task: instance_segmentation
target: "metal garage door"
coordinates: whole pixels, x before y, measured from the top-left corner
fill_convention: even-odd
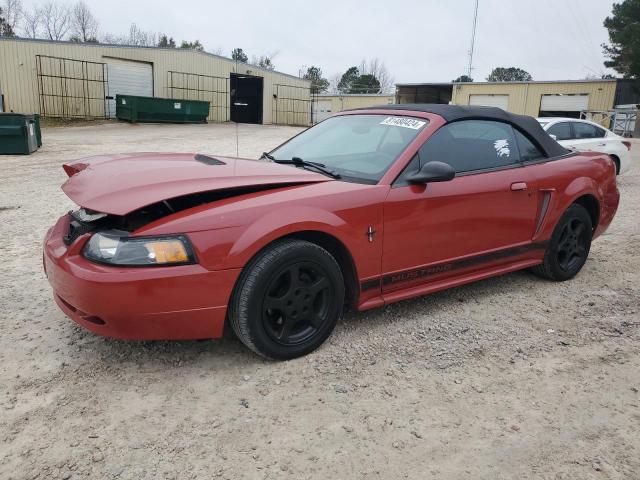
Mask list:
[[[319,123],[327,118],[332,115],[332,104],[331,100],[316,100],[313,104],[313,123]]]
[[[117,94],[144,96],[153,97],[153,69],[152,64],[141,62],[108,58],[106,61],[108,69],[108,95],[113,98],[107,102],[108,116],[115,117],[115,98]]]
[[[580,94],[576,95],[542,95],[541,102],[540,111],[559,112],[581,111],[588,110],[588,102],[589,98],[588,94]]]
[[[506,111],[508,109],[508,105],[509,95],[470,95],[469,100],[469,105],[498,107]]]

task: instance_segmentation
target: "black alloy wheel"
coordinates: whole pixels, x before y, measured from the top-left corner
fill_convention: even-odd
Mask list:
[[[335,296],[329,280],[328,274],[322,266],[313,262],[303,261],[293,263],[282,268],[272,279],[264,297],[262,315],[263,325],[267,333],[274,341],[283,345],[294,345],[306,342],[319,332],[322,326],[327,322]]]
[[[590,215],[584,207],[578,204],[572,204],[561,217],[556,226],[545,251],[543,263],[532,268],[533,273],[544,278],[559,281],[568,280],[576,276],[586,262],[589,254],[593,233],[593,225]]]
[[[341,268],[333,256],[319,245],[299,239],[283,239],[268,245],[246,265],[237,282],[229,306],[229,323],[240,340],[253,351],[263,356],[274,359],[290,359],[304,355],[316,349],[328,338],[342,314],[344,305],[345,287]]]
[[[574,217],[564,224],[559,237],[557,251],[557,260],[561,269],[569,273],[580,267],[585,261],[590,247],[591,235],[591,230],[587,230],[587,226],[580,218]]]

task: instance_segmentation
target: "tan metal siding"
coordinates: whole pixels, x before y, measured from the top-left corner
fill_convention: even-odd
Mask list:
[[[114,46],[33,41],[2,38],[0,42],[0,90],[5,96],[5,110],[25,113],[40,112],[37,81],[36,55],[44,55],[96,62],[105,62],[107,57],[128,60],[134,60],[152,63],[154,76],[154,96],[167,98],[167,71],[175,71],[229,78],[230,73],[250,74],[264,78],[263,106],[263,122],[267,124],[274,122],[272,113],[274,88],[275,84],[298,86],[308,88],[311,83],[302,79],[277,72],[266,71],[254,66],[235,62],[229,59],[189,50]]]
[[[378,105],[393,104],[395,101],[395,95],[322,95],[314,97],[316,100],[331,101],[332,109],[332,113],[336,113],[342,111],[351,109],[364,108]]]
[[[513,113],[524,114],[538,117],[540,110],[541,96],[547,94],[589,94],[588,110],[610,110],[614,104],[616,85],[616,81],[594,81],[592,82],[553,82],[545,83],[541,82],[523,83],[479,83],[457,84],[453,86],[453,103],[459,105],[469,105],[469,95],[509,95],[508,110]]]

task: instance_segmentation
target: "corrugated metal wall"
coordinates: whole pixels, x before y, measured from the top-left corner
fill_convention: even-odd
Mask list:
[[[369,95],[365,94],[327,95],[320,95],[314,96],[314,100],[323,101],[331,101],[332,107],[332,113],[339,112],[345,110],[369,107],[378,105],[393,104],[395,101],[395,95]]]
[[[267,124],[275,122],[274,105],[275,84],[303,88],[297,92],[308,91],[310,83],[302,79],[282,73],[263,70],[255,66],[235,62],[229,59],[191,50],[114,46],[26,40],[0,38],[0,91],[5,97],[5,110],[23,113],[40,112],[36,60],[36,55],[42,55],[94,62],[105,62],[108,57],[152,63],[154,78],[154,96],[165,98],[171,97],[168,84],[169,71],[182,72],[207,76],[229,78],[230,72],[264,77],[263,108],[263,122]],[[291,114],[291,119],[287,116],[278,119],[278,123],[299,124],[308,125],[309,115],[303,124],[300,114]],[[224,120],[228,120],[228,108],[226,115]],[[212,121],[223,120],[214,117]],[[305,94],[297,93],[301,98]]]
[[[474,83],[454,84],[452,103],[459,105],[468,105],[470,95],[509,95],[508,110],[513,113],[524,114],[535,117],[539,115],[542,95],[568,94],[589,94],[589,110],[608,110],[613,107],[616,89],[616,80],[605,80],[601,81],[569,82],[545,82],[517,83],[500,82],[492,83]]]

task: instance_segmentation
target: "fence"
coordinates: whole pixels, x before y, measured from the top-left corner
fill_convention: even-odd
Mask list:
[[[167,90],[168,97],[177,99],[188,100],[200,100],[210,102],[210,113],[208,118],[210,122],[225,122],[229,120],[229,78],[204,75],[173,71],[168,71]]]
[[[40,111],[43,116],[71,118],[106,118],[107,65],[102,63],[41,55],[36,55],[36,64]]]
[[[309,87],[275,84],[274,87],[275,92],[273,100],[273,118],[275,124],[288,125],[310,125],[312,121],[312,101]]]

